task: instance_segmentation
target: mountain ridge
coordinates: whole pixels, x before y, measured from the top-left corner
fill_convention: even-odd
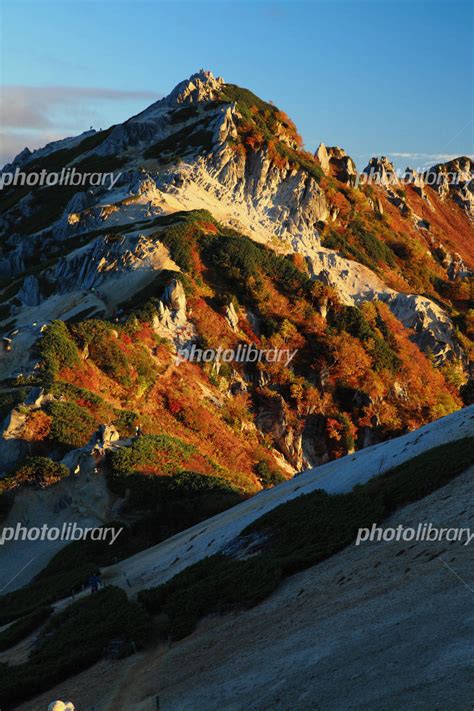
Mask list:
[[[3,682],[10,703],[38,693],[69,674],[70,656],[56,657],[56,648],[72,650],[86,667],[101,657],[105,645],[122,635],[142,643],[152,628],[150,614],[166,611],[168,635],[183,636],[208,612],[262,601],[285,577],[349,546],[353,529],[442,487],[472,462],[473,335],[472,286],[472,163],[463,157],[433,168],[437,182],[408,169],[405,182],[386,157],[375,157],[361,173],[342,148],[320,146],[314,155],[305,151],[295,125],[283,111],[249,92],[201,70],[134,117],[100,132],[88,132],[31,153],[26,148],[7,169],[25,173],[106,174],[118,180],[80,185],[4,185],[0,210],[0,525],[69,523],[122,528],[114,548],[60,542],[1,546],[0,569],[6,582],[0,606],[0,646],[40,625],[38,652],[32,651],[28,688],[23,687],[23,661],[11,656]],[[107,589],[85,600],[74,600],[97,569],[103,569]],[[291,351],[291,361],[265,360],[261,353]],[[246,363],[232,354],[252,351],[259,357]],[[315,526],[328,520],[333,540]],[[204,355],[199,362],[186,356],[197,351]],[[31,652],[29,637],[20,654]],[[139,592],[139,604],[126,597]]]
[[[341,206],[331,205],[319,184],[323,174],[317,160],[299,150],[300,140],[293,125],[276,108],[262,102],[264,118],[252,119],[252,112],[259,117],[258,106],[248,104],[257,98],[247,91],[242,108],[237,101],[225,104],[228,86],[208,72],[199,72],[177,86],[172,92],[123,124],[108,129],[99,144],[73,158],[69,165],[80,165],[93,157],[99,160],[118,155],[125,147],[132,166],[138,160],[142,166],[123,175],[123,185],[113,194],[104,194],[94,212],[91,205],[95,202],[89,191],[76,193],[55,222],[48,221],[40,236],[52,231],[54,239],[69,239],[94,229],[103,229],[108,221],[115,226],[124,208],[120,195],[137,204],[129,207],[130,217],[147,219],[151,214],[160,214],[177,209],[210,208],[217,217],[284,252],[297,252],[312,263],[312,272],[329,280],[349,304],[353,302],[343,283],[346,272],[353,281],[356,296],[363,299],[364,288],[357,274],[362,269],[353,265],[353,255],[370,267],[361,280],[369,286],[370,298],[386,292],[372,275],[374,265],[350,246],[339,252],[339,270],[324,243],[333,247],[332,224],[336,229],[348,221],[341,219],[355,198],[348,192],[349,202],[341,190],[333,196]],[[428,267],[434,274],[439,270],[440,260],[448,278],[471,274],[460,255],[447,249],[437,235],[431,236],[428,220],[414,216],[417,242],[431,253],[435,264]],[[383,217],[379,210],[385,198],[394,203],[403,215],[412,208],[390,188],[387,194],[382,184],[382,193],[375,202],[368,194],[364,197],[368,209]],[[209,115],[178,119],[179,130],[169,134],[169,112],[183,104],[185,111],[204,104]],[[191,158],[175,168],[170,146],[179,148],[183,143]],[[443,334],[441,350],[452,349],[453,328],[440,328],[437,335]],[[3,265],[3,269],[18,269],[21,259],[18,247]],[[142,158],[157,149],[161,162],[166,155],[164,168],[156,175],[150,168],[156,169],[156,158]],[[200,140],[210,140],[210,157],[200,156]],[[406,323],[410,322],[420,310],[406,303]],[[161,135],[167,139],[158,141],[158,149],[142,147]],[[268,121],[277,133],[277,142],[268,137]],[[282,147],[292,144],[290,156],[278,152]],[[346,158],[342,149],[335,149],[337,161]],[[17,225],[20,215],[14,209],[11,215]],[[9,210],[1,222],[8,228]],[[402,277],[394,274],[390,279],[393,285]],[[444,182],[439,193],[446,198],[446,186]],[[238,91],[227,98],[238,98],[243,90]],[[30,208],[27,204],[27,222],[31,222]],[[86,138],[85,142],[98,139],[96,134]],[[393,265],[394,254],[388,253],[389,263]],[[147,128],[129,129],[143,123]],[[197,148],[189,144],[190,139],[197,141]],[[330,255],[333,265],[327,269]],[[291,160],[304,161],[292,165]],[[206,130],[198,128],[204,122]]]
[[[295,126],[282,110],[248,92],[202,70],[177,85],[171,93],[120,125],[50,145],[39,156],[49,170],[70,167],[105,168],[120,171],[117,183],[109,190],[103,186],[80,189],[72,187],[8,188],[0,223],[3,233],[0,271],[7,283],[0,294],[0,323],[6,331],[0,369],[3,378],[35,380],[40,363],[36,352],[46,325],[55,319],[78,320],[89,318],[127,319],[125,304],[151,289],[157,275],[170,273],[196,281],[191,265],[206,269],[205,234],[247,233],[255,242],[292,261],[319,291],[305,308],[315,308],[329,334],[340,309],[364,309],[372,323],[372,334],[351,324],[347,333],[370,345],[375,335],[384,338],[400,322],[407,336],[443,374],[447,408],[459,406],[459,390],[467,384],[472,353],[472,317],[468,309],[472,285],[470,268],[459,254],[452,251],[447,224],[451,219],[457,239],[466,241],[464,252],[467,263],[473,227],[446,177],[452,167],[462,168],[462,190],[468,191],[467,180],[473,165],[462,158],[435,171],[444,177],[438,189],[427,184],[423,176],[411,175],[411,182],[403,190],[388,159],[374,159],[369,166],[378,182],[356,185],[359,174],[352,159],[340,148],[320,146],[314,157],[304,151]],[[178,348],[189,339],[201,337],[198,324],[185,308],[177,320],[161,307],[151,319],[155,333],[171,339],[171,348]],[[258,297],[248,294],[249,303],[233,316],[232,330],[260,337]],[[304,446],[283,444],[288,432],[280,437],[280,447],[291,466],[302,467]],[[206,300],[209,287],[218,301],[218,280],[211,284],[191,286]],[[37,153],[20,154],[23,167],[42,167]],[[223,306],[210,306],[215,325],[231,306],[226,295]],[[295,404],[286,395],[273,416],[286,422],[285,403]],[[382,328],[383,319],[390,318],[384,304],[397,320]],[[407,387],[400,384],[399,411]],[[344,387],[358,379],[344,374]],[[270,430],[286,429],[273,421]],[[325,369],[333,357],[324,356]],[[325,387],[311,375],[316,387]],[[188,238],[177,234],[188,229]],[[371,415],[377,424],[381,415]]]

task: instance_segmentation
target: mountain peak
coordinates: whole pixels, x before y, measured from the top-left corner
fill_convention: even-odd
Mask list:
[[[208,101],[217,98],[219,92],[224,84],[224,80],[220,77],[215,77],[212,72],[208,70],[200,69],[199,71],[191,75],[189,79],[184,80],[177,85],[172,91],[167,98],[168,103],[174,104],[191,103],[197,103],[203,101]]]

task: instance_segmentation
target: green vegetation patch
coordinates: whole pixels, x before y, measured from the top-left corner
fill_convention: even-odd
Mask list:
[[[297,269],[289,258],[276,254],[271,250],[254,242],[243,235],[231,235],[213,236],[207,235],[200,240],[205,258],[213,267],[216,273],[224,275],[226,283],[231,285],[239,300],[248,301],[249,297],[248,287],[251,282],[257,290],[261,282],[261,275],[263,274],[274,280],[278,288],[284,293],[290,296],[309,294],[312,287],[312,282],[304,273]]]
[[[88,442],[95,430],[97,424],[86,408],[72,402],[66,402],[54,401],[46,404],[45,409],[46,413],[52,418],[49,439],[63,451],[84,446]]]
[[[195,451],[194,447],[177,438],[166,435],[156,435],[146,434],[135,439],[130,446],[121,448],[111,453],[111,465],[113,474],[120,476],[127,475],[137,471],[146,471],[157,466],[163,474],[172,474],[182,470],[184,461],[190,457]]]
[[[349,224],[344,234],[342,234],[333,229],[322,235],[322,246],[338,251],[345,258],[355,260],[373,270],[378,271],[379,267],[385,265],[394,268],[396,265],[394,254],[394,249],[379,238],[376,234],[365,227],[360,220],[354,219]]]
[[[275,486],[285,481],[285,479],[281,473],[270,466],[266,460],[260,460],[255,466],[255,472],[260,481],[264,487],[270,487]]]
[[[70,334],[66,324],[62,321],[55,319],[46,329],[39,343],[39,350],[45,379],[51,385],[55,377],[62,368],[68,367],[72,368],[79,363],[79,356],[78,351],[73,339]]]
[[[272,560],[259,557],[244,561],[233,559],[223,555],[215,555],[201,561],[180,573],[171,580],[158,588],[141,592],[138,598],[149,611],[165,613],[171,622],[170,628],[173,639],[180,639],[191,633],[200,618],[212,613],[224,613],[239,607],[251,607],[263,600],[277,587],[281,579],[281,568]]]
[[[200,232],[199,229],[200,225],[211,225],[217,229],[218,224],[213,216],[206,210],[194,210],[189,212],[183,211],[175,213],[171,216],[167,216],[160,218],[157,224],[161,229],[152,236],[163,243],[168,249],[173,260],[183,271],[188,272],[192,269],[192,249]]]
[[[69,470],[67,466],[59,462],[54,461],[47,457],[41,456],[34,456],[29,458],[13,473],[0,479],[0,494],[13,490],[23,485],[32,484],[42,487],[46,487],[56,483],[70,474]]]
[[[254,116],[251,111],[252,107],[256,107],[261,112],[267,111],[273,115],[279,110],[272,104],[266,102],[249,90],[233,84],[226,84],[220,94],[220,98],[223,102],[230,103],[237,103],[240,112],[246,119],[250,119]]]
[[[49,618],[53,610],[51,606],[40,607],[28,615],[16,621],[0,633],[0,653],[14,646],[27,637]]]
[[[171,476],[161,477],[133,474],[126,476],[112,475],[108,482],[112,490],[122,496],[128,491],[127,507],[134,512],[142,512],[143,517],[134,527],[134,534],[151,545],[156,543],[219,513],[243,501],[243,495],[222,478],[188,471],[184,471]]]
[[[0,393],[0,421],[3,421],[6,416],[20,403],[24,401],[27,395],[28,391],[24,388],[18,388],[17,390],[8,392]]]
[[[291,148],[286,144],[282,142],[277,144],[277,150],[279,154],[288,160],[290,166],[306,171],[318,184],[324,174],[323,170],[321,168],[316,162],[311,154],[305,151],[297,150]]]
[[[139,605],[128,600],[126,593],[122,590],[114,587],[109,587],[85,599],[80,600],[51,618],[37,646],[26,663],[14,666],[2,665],[0,677],[0,704],[7,709],[48,689],[67,678],[91,666],[102,658],[111,642],[121,640],[123,654],[130,654],[144,645],[152,632],[152,622],[143,608]]]
[[[369,268],[374,268],[375,265],[368,259],[366,254],[359,248],[350,242],[345,235],[342,235],[334,230],[330,230],[322,235],[321,244],[325,247],[337,251],[345,258],[357,261]]]
[[[353,220],[349,225],[349,229],[358,243],[365,252],[370,260],[377,265],[382,264],[386,264],[391,267],[395,266],[395,262],[392,250],[372,232],[364,227],[364,225],[358,220]]]

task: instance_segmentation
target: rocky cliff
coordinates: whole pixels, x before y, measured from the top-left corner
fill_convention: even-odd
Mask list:
[[[473,258],[471,213],[472,163],[467,157],[434,167],[422,175],[407,168],[405,179],[399,177],[388,157],[374,157],[361,174],[343,148],[320,145],[315,156],[305,151],[295,127],[286,114],[252,94],[202,70],[181,83],[168,95],[127,121],[100,132],[88,132],[33,152],[25,148],[4,171],[77,171],[91,175],[106,173],[110,179],[93,184],[29,188],[23,185],[7,188],[1,214],[0,273],[4,278],[0,310],[4,332],[0,371],[4,378],[35,381],[42,362],[37,351],[46,328],[55,319],[74,323],[97,317],[121,325],[130,317],[131,306],[145,303],[147,294],[155,299],[150,319],[156,336],[168,340],[173,348],[186,343],[209,343],[229,330],[225,338],[276,338],[286,310],[293,312],[298,297],[323,320],[311,329],[327,342],[314,350],[306,333],[308,353],[299,374],[326,399],[325,383],[358,389],[366,405],[345,407],[362,433],[358,443],[371,440],[365,429],[392,421],[389,429],[401,431],[412,421],[399,402],[393,405],[398,415],[372,412],[382,408],[380,395],[365,394],[376,386],[345,372],[339,364],[342,355],[331,355],[342,313],[365,313],[369,331],[346,325],[342,331],[360,340],[373,365],[380,338],[401,354],[392,331],[398,328],[435,369],[454,402],[468,381],[471,355],[469,307]],[[244,235],[292,264],[315,285],[316,296],[287,294],[277,316],[268,314],[253,285],[239,310],[227,293],[237,266],[229,261],[219,267],[221,280],[208,270],[209,257],[202,244],[213,235]],[[297,384],[277,385],[269,371],[252,374],[234,373],[232,388],[241,392],[245,380],[278,393],[253,394],[257,430],[272,440],[278,452],[294,470],[335,455],[327,436],[325,406],[319,404],[321,420],[314,428],[307,423],[300,400],[288,394]],[[425,416],[416,415],[417,425],[433,416],[434,404],[423,404]],[[311,322],[312,315],[293,327],[302,334]],[[200,237],[188,225],[187,216],[194,215]],[[393,356],[391,364],[409,362],[406,354]],[[189,228],[190,254],[181,237]],[[285,293],[284,281],[271,287]],[[332,408],[342,407],[331,393]],[[395,319],[390,326],[386,306]],[[320,372],[309,376],[308,366]]]

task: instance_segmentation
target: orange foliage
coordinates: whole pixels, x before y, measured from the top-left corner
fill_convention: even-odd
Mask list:
[[[58,379],[67,383],[70,383],[79,387],[102,395],[106,395],[115,400],[121,397],[125,389],[115,381],[106,375],[89,360],[86,360],[77,367],[73,368],[64,368],[58,375]]]
[[[51,427],[52,418],[47,415],[46,413],[41,410],[37,410],[30,413],[28,416],[23,434],[23,439],[30,442],[37,441],[42,441],[48,437]]]
[[[189,302],[191,319],[195,324],[207,347],[217,347],[222,344],[223,348],[232,346],[236,339],[230,330],[225,318],[208,305],[204,298],[200,297],[190,297]]]
[[[199,227],[200,227],[202,231],[213,234],[217,234],[218,233],[218,229],[214,223],[210,222],[202,221],[203,222],[199,222]]]
[[[326,421],[326,429],[328,437],[337,441],[341,440],[344,429],[342,423],[335,419],[328,417]]]
[[[254,129],[244,137],[244,144],[254,151],[259,150],[263,146],[264,142],[264,138],[263,134],[256,129]]]
[[[308,273],[308,269],[306,261],[303,255],[299,253],[294,253],[292,256],[292,261],[295,267],[301,271],[306,274]]]
[[[285,112],[281,111],[277,111],[275,114],[275,118],[283,125],[290,137],[295,143],[299,149],[303,144],[302,138],[298,132],[296,126],[292,120],[288,116]]]
[[[351,207],[350,203],[340,190],[329,189],[327,192],[329,200],[331,206],[339,211],[338,215],[339,219],[347,219],[351,211]],[[345,232],[342,226],[337,228],[336,227],[336,231],[343,235]]]
[[[474,244],[472,223],[467,220],[462,208],[450,199],[442,200],[434,189],[428,187],[425,191],[431,203],[435,209],[431,210],[427,208],[426,203],[411,186],[407,186],[407,200],[415,213],[428,220],[430,224],[430,231],[436,239],[440,240],[451,252],[458,252],[469,267],[474,269]]]
[[[278,151],[276,145],[276,141],[269,141],[267,153],[269,159],[278,169],[283,170],[288,168],[288,160],[283,154]]]
[[[331,370],[331,378],[334,383],[338,382],[352,388],[363,388],[367,385],[372,366],[372,360],[361,344],[359,340],[346,333],[332,337],[330,342],[334,349],[337,361]]]

